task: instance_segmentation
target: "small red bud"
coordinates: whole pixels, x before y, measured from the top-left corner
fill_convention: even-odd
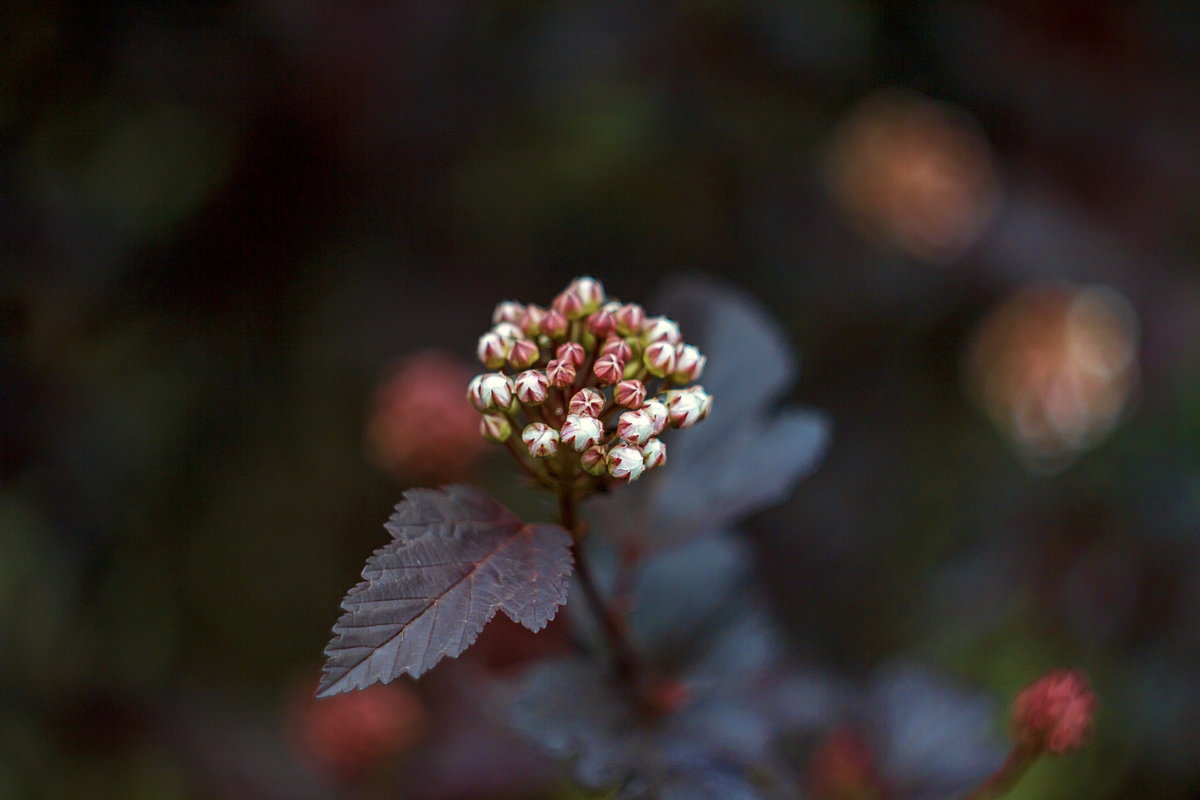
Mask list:
[[[626,304],[619,307],[614,313],[614,318],[618,332],[623,336],[641,334],[645,320],[645,313],[642,307],[636,304]]]
[[[552,302],[552,309],[556,311],[569,320],[577,319],[582,317],[587,313],[584,308],[584,301],[578,294],[568,289],[556,296]]]
[[[583,346],[576,342],[566,342],[558,347],[556,353],[557,359],[569,362],[576,366],[582,365],[585,359],[585,352]]]
[[[534,337],[542,333],[542,323],[547,314],[546,309],[534,304],[529,304],[525,309],[524,313],[521,318],[517,323],[524,334],[528,337]]]
[[[519,401],[527,405],[538,405],[546,400],[549,384],[549,380],[544,372],[536,370],[528,370],[519,374],[514,380],[516,394]]]
[[[616,329],[615,320],[610,312],[601,309],[592,313],[587,320],[587,330],[598,338],[604,338],[614,333]]]
[[[615,384],[621,381],[624,374],[625,364],[613,354],[599,356],[593,367],[593,372],[599,382],[603,385]]]
[[[541,329],[542,333],[554,339],[562,339],[567,333],[569,324],[566,316],[556,309],[548,310],[541,321]]]
[[[516,369],[525,369],[536,364],[540,357],[540,352],[536,343],[528,339],[520,339],[513,342],[508,352],[508,362]]]
[[[556,387],[563,388],[571,386],[575,379],[576,375],[576,370],[575,365],[568,361],[554,359],[547,364],[547,375],[551,384]]]
[[[607,338],[601,348],[600,355],[616,355],[623,362],[627,362],[632,356],[632,349],[627,342],[616,336]]]
[[[606,460],[607,454],[603,446],[596,445],[589,448],[582,453],[580,457],[582,468],[590,475],[595,476],[604,475],[607,471],[607,465]]]
[[[575,394],[569,401],[568,413],[586,416],[597,417],[602,411],[604,404],[604,396],[594,389],[584,388]]]
[[[1097,701],[1085,673],[1080,670],[1058,670],[1043,676],[1021,691],[1014,700],[1012,722],[1014,735],[1021,744],[1034,751],[1061,754],[1078,748],[1086,741],[1090,733]]]
[[[646,390],[642,381],[634,379],[619,381],[614,390],[614,400],[617,404],[627,408],[634,409],[641,408],[645,401],[646,395]]]

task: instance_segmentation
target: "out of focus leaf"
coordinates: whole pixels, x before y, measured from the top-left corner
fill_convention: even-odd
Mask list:
[[[498,610],[533,631],[541,630],[566,599],[568,578],[573,566],[570,534],[560,526],[549,524],[528,525],[482,492],[460,484],[439,491],[416,489],[409,491],[386,525],[394,540],[373,554],[362,573],[364,580],[350,590],[342,604],[345,612],[334,627],[319,697],[391,680],[405,672],[417,678],[445,656],[455,657],[464,651]]]

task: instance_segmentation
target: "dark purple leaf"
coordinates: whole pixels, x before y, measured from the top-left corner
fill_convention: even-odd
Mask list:
[[[487,495],[467,486],[453,486],[440,490],[410,489],[386,525],[394,540],[373,554],[362,573],[364,580],[349,591],[341,606],[346,610],[333,629],[334,636],[326,650],[327,661],[318,696],[325,696],[393,679],[405,672],[417,678],[446,656],[456,657],[468,647],[498,610],[533,631],[541,630],[566,600],[569,576],[573,566],[570,534],[560,526],[549,524],[526,524]]]

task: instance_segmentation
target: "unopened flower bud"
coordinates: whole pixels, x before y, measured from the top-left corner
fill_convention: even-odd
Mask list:
[[[487,332],[479,338],[477,348],[477,355],[481,363],[489,369],[497,369],[505,364],[511,344],[498,334],[494,332]]]
[[[628,482],[634,480],[640,476],[645,468],[643,454],[637,447],[629,445],[619,445],[610,450],[607,457],[608,474],[617,479]]]
[[[470,405],[478,411],[482,412],[487,410],[487,406],[482,397],[481,387],[483,375],[477,375],[471,379],[468,385],[466,395]]]
[[[617,435],[628,442],[640,445],[649,440],[654,434],[654,421],[645,411],[636,410],[622,413],[618,419]]]
[[[644,403],[646,396],[646,390],[642,381],[634,379],[619,381],[614,390],[614,400],[617,404],[630,409],[640,409]]]
[[[599,442],[603,435],[603,425],[597,418],[584,415],[568,414],[561,429],[561,441],[580,453]]]
[[[615,321],[613,315],[604,309],[600,309],[592,313],[587,320],[587,330],[597,337],[602,339],[614,333],[616,329]]]
[[[544,372],[537,370],[526,370],[514,378],[515,392],[519,401],[527,405],[538,405],[546,400],[549,384],[549,380]]]
[[[588,314],[599,309],[604,302],[605,296],[605,290],[600,281],[590,277],[577,277],[567,286],[567,292],[573,293],[581,299],[583,312]]]
[[[1043,676],[1020,692],[1013,703],[1013,731],[1018,741],[1031,751],[1061,754],[1080,747],[1089,736],[1097,701],[1085,673],[1079,670],[1058,670]]]
[[[667,404],[670,424],[675,427],[680,428],[690,427],[703,418],[705,407],[708,402],[707,395],[703,390],[695,391],[691,389],[687,390],[672,391],[667,393]]]
[[[517,323],[526,337],[534,337],[543,333],[542,324],[547,314],[547,310],[535,304],[529,304],[525,309],[521,318]]]
[[[666,427],[669,421],[669,410],[666,404],[656,399],[647,401],[642,408],[651,418],[654,424],[654,436],[660,434]]]
[[[598,476],[605,474],[607,471],[607,453],[603,446],[596,445],[589,448],[582,453],[580,457],[582,467],[589,475]]]
[[[671,378],[678,383],[687,383],[697,380],[702,373],[707,360],[694,345],[685,345],[677,351],[675,368]]]
[[[519,325],[526,311],[525,306],[513,301],[503,301],[495,307],[492,317],[493,324],[498,324],[502,322],[506,322]]]
[[[481,402],[485,410],[508,410],[513,403],[514,389],[511,379],[501,373],[488,373],[481,376],[478,391]]]
[[[502,443],[508,439],[512,432],[511,423],[504,414],[487,413],[481,416],[479,425],[480,433],[484,439],[494,443]]]
[[[623,336],[629,336],[641,333],[645,322],[645,313],[642,307],[636,304],[626,304],[619,307],[614,313],[614,319],[618,332]]]
[[[552,308],[544,315],[541,321],[541,332],[553,339],[562,339],[567,333],[569,324],[566,316],[556,309]]]
[[[517,369],[524,369],[535,365],[540,357],[540,352],[536,343],[528,339],[520,339],[512,343],[508,355],[508,363]]]
[[[653,469],[664,465],[666,461],[666,445],[660,439],[654,438],[650,438],[642,447],[643,458],[646,469]]]
[[[568,320],[572,320],[580,318],[586,315],[583,299],[577,293],[567,289],[556,296],[552,302],[552,309],[559,313]]]
[[[647,346],[643,356],[643,362],[648,372],[657,377],[664,377],[672,374],[675,370],[676,358],[675,345],[665,340],[655,342]]]
[[[505,321],[503,321],[494,325],[491,332],[496,334],[507,340],[518,340],[524,338],[524,334],[520,327],[513,323]]]
[[[624,375],[625,363],[612,354],[599,356],[593,367],[593,372],[599,382],[603,385],[615,384],[622,380]]]
[[[643,324],[642,332],[644,340],[647,344],[660,341],[665,341],[674,345],[681,343],[682,337],[677,323],[665,317],[660,316],[646,318]]]
[[[632,349],[627,342],[620,338],[613,336],[605,340],[601,348],[600,355],[615,355],[623,362],[627,362],[632,356]]]
[[[526,445],[531,456],[538,458],[545,458],[557,455],[560,436],[558,431],[544,423],[536,422],[526,426],[522,433],[522,440]]]
[[[575,379],[576,375],[576,370],[575,365],[568,361],[555,359],[550,361],[547,365],[546,371],[550,384],[556,387],[563,388],[571,386]]]
[[[566,342],[558,347],[556,351],[556,358],[560,360],[569,362],[576,366],[582,365],[585,359],[585,352],[583,346],[576,342]]]
[[[568,413],[586,416],[597,417],[602,410],[605,402],[603,395],[594,389],[584,388],[575,394],[569,401]]]

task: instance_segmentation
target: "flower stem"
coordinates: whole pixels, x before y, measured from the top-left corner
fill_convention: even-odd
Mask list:
[[[1037,759],[1039,752],[1017,743],[1002,765],[979,786],[963,798],[963,800],[996,800],[1007,794],[1020,780]]]

